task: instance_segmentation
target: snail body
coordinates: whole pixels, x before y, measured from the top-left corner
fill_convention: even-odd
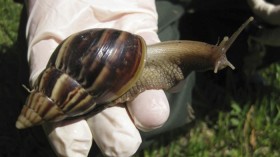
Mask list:
[[[226,37],[218,46],[196,41],[169,41],[147,46],[142,37],[123,31],[112,29],[93,29],[87,30],[71,35],[58,46],[50,58],[45,70],[40,74],[35,83],[34,88],[30,93],[16,123],[16,128],[21,129],[41,124],[45,122],[55,122],[91,113],[97,112],[109,106],[133,100],[140,93],[148,89],[162,89],[167,90],[173,87],[181,81],[193,70],[203,70],[214,69],[214,73],[228,66],[234,69],[233,65],[227,60],[226,55],[227,50],[239,34],[253,18],[250,18],[236,31],[230,39]]]

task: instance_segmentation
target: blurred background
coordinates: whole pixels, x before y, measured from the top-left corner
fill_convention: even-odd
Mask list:
[[[186,124],[177,127],[170,131],[154,136],[153,141],[148,147],[143,147],[135,156],[155,157],[168,156],[184,157],[191,156],[280,156],[280,56],[280,24],[271,22],[254,12],[245,0],[210,0],[206,1],[198,0],[174,0],[172,1],[157,1],[159,16],[159,32],[174,32],[161,37],[162,40],[169,38],[178,38],[186,40],[195,40],[215,44],[225,36],[230,35],[250,16],[254,16],[255,20],[246,29],[234,43],[228,53],[228,59],[237,67],[234,71],[227,69],[215,74],[211,71],[196,74],[196,81],[193,89],[191,105],[193,109],[195,119]],[[54,155],[40,126],[24,130],[17,130],[14,125],[17,117],[28,93],[21,85],[28,82],[27,64],[23,62],[24,56],[25,43],[17,42],[22,35],[18,34],[22,5],[11,0],[0,0],[0,110],[0,157],[53,156]],[[168,15],[173,15],[168,27],[161,23],[167,19]],[[269,1],[273,4],[279,5],[279,1]],[[91,155],[99,150],[93,149]],[[168,6],[172,9],[166,8],[162,6]],[[164,3],[169,5],[161,5]]]

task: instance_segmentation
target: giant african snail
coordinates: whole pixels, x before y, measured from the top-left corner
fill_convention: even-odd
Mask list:
[[[177,84],[182,80],[193,70],[201,70],[214,69],[214,73],[228,66],[234,69],[234,66],[226,59],[226,52],[237,37],[253,18],[251,17],[234,33],[229,40],[226,36],[219,45],[211,45],[206,43],[193,41],[169,41],[147,46],[141,37],[127,32],[111,29],[92,29],[83,31],[72,35],[63,41],[56,49],[50,59],[46,69],[39,76],[36,81],[34,88],[30,93],[16,123],[16,127],[21,129],[41,124],[45,122],[55,122],[79,116],[98,111],[108,106],[133,100],[138,94],[148,89],[161,89],[168,90]]]

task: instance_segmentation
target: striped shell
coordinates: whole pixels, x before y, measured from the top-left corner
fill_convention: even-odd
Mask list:
[[[59,45],[52,55],[46,68],[40,75],[36,81],[35,86],[28,97],[26,102],[16,123],[16,127],[20,129],[40,124],[46,121],[52,122],[59,121],[68,118],[83,115],[89,112],[98,110],[125,93],[138,79],[143,69],[145,63],[146,49],[146,45],[143,39],[139,36],[127,32],[111,29],[90,29],[70,36]]]

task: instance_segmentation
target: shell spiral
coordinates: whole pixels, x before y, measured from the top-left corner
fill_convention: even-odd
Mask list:
[[[36,81],[34,88],[29,95],[18,119],[15,126],[20,129],[29,127],[41,124],[46,121],[51,122],[60,121],[64,119],[79,116],[91,112],[98,111],[107,104],[124,94],[138,79],[144,67],[146,54],[146,45],[144,40],[139,36],[123,31],[112,29],[90,29],[72,35],[60,43],[52,55],[45,70],[40,74]]]

